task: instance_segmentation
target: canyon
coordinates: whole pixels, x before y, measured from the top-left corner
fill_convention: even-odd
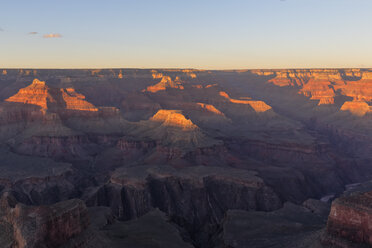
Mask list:
[[[358,247],[371,245],[371,230],[366,222],[370,218],[371,188],[356,188],[350,194],[346,185],[372,181],[372,69],[304,69],[256,70],[130,69],[61,70],[43,69],[5,69],[0,70],[0,203],[0,247],[63,247],[67,248],[100,247],[305,247]]]

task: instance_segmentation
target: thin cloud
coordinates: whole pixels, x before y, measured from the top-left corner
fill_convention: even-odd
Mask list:
[[[0,26],[0,32],[4,31]]]
[[[47,34],[43,35],[43,38],[60,38],[63,36],[61,34],[55,33],[49,33],[51,34]]]
[[[37,32],[30,32],[27,34],[31,35],[35,35],[39,33]]]

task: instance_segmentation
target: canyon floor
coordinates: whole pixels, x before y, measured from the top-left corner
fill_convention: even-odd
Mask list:
[[[370,194],[372,173],[372,69],[233,70],[229,71],[164,69],[43,70],[26,69],[0,69],[0,247],[54,247],[77,248],[122,247],[214,247],[229,248],[252,247],[367,247],[372,244],[372,231],[363,220],[368,218],[372,207]]]

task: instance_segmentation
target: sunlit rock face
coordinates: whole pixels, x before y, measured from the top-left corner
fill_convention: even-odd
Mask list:
[[[313,100],[319,100],[319,105],[326,104],[334,104],[334,100],[335,94],[334,89],[329,86],[329,81],[323,80],[316,80],[310,79],[307,83],[303,85],[302,89],[298,92],[308,97]]]
[[[158,83],[154,85],[147,87],[144,91],[155,93],[159,91],[163,91],[167,89],[167,88],[184,89],[184,88],[181,83],[179,77],[176,77],[175,80],[171,80],[173,79],[169,76],[164,76],[160,73],[161,74],[154,74],[153,72],[153,78],[156,79],[161,78],[161,81]]]
[[[281,87],[287,86],[298,87],[299,89],[298,93],[308,97],[313,100],[318,100],[318,105],[331,105],[335,104],[335,97],[340,96],[350,97],[355,100],[369,102],[372,100],[372,72],[367,70],[355,69],[296,69],[292,70],[253,70],[252,73],[261,76],[269,76],[268,82]]]
[[[190,119],[186,119],[185,117],[180,110],[164,110],[162,109],[157,112],[150,120],[155,122],[159,122],[163,124],[162,125],[170,127],[175,127],[180,128],[183,130],[193,130],[198,128],[195,124],[194,125]]]
[[[31,85],[19,90],[19,92],[13,96],[9,97],[11,98],[6,99],[6,101],[11,102],[16,102],[35,105],[39,106],[43,109],[47,109],[47,103],[48,101],[53,102],[55,102],[55,100],[49,93],[49,87],[47,87],[44,81],[39,81],[38,79],[34,79]]]
[[[193,79],[197,78],[197,76],[194,72],[193,70],[189,70],[185,69],[187,70],[182,70],[182,72],[186,74],[188,76]]]
[[[121,69],[118,75],[118,79],[122,79],[123,78],[123,74]]]
[[[219,110],[212,105],[210,104],[201,103],[197,103],[197,105],[201,107],[202,109],[215,114],[218,115],[224,116],[224,114]]]
[[[65,89],[61,89],[62,97],[66,105],[66,109],[70,110],[87,111],[98,111],[98,109],[94,105],[90,103],[85,100],[85,96],[76,92],[73,88],[67,88]]]
[[[90,103],[85,100],[85,96],[76,92],[73,88],[59,89],[51,88],[46,85],[44,81],[41,81],[37,79],[34,79],[31,85],[19,90],[19,92],[13,96],[12,96],[5,100],[8,102],[22,103],[40,106],[43,111],[45,111],[52,107],[62,109],[84,111],[99,111],[94,105]]]
[[[362,101],[347,101],[342,105],[341,110],[344,111],[348,111],[354,115],[359,116],[363,116],[367,114],[368,113],[372,112],[372,107],[367,104],[366,102]]]
[[[255,112],[259,113],[268,111],[268,110],[272,109],[271,106],[267,105],[265,102],[261,101],[249,100],[245,100],[233,99],[225,92],[221,91],[219,94],[223,97],[230,101],[230,102],[238,104],[245,104],[249,105],[253,108]]]

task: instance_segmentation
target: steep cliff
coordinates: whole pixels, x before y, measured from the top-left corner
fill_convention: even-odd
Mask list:
[[[327,224],[327,233],[330,237],[325,238],[324,242],[328,244],[340,242],[338,239],[345,239],[344,244],[346,247],[349,240],[356,243],[372,245],[372,229],[369,224],[372,219],[371,211],[372,209],[372,195],[371,191],[366,193],[357,193],[353,195],[339,198],[333,201],[331,210]],[[331,239],[333,235],[335,238]]]
[[[3,196],[1,200],[2,210],[1,208],[2,220],[12,225],[14,241],[12,247],[21,248],[44,247],[56,247],[62,245],[75,236],[83,232],[89,225],[89,219],[87,210],[84,203],[80,200],[76,199],[57,203],[53,205],[33,207],[15,203],[14,199],[10,199],[6,196]]]

